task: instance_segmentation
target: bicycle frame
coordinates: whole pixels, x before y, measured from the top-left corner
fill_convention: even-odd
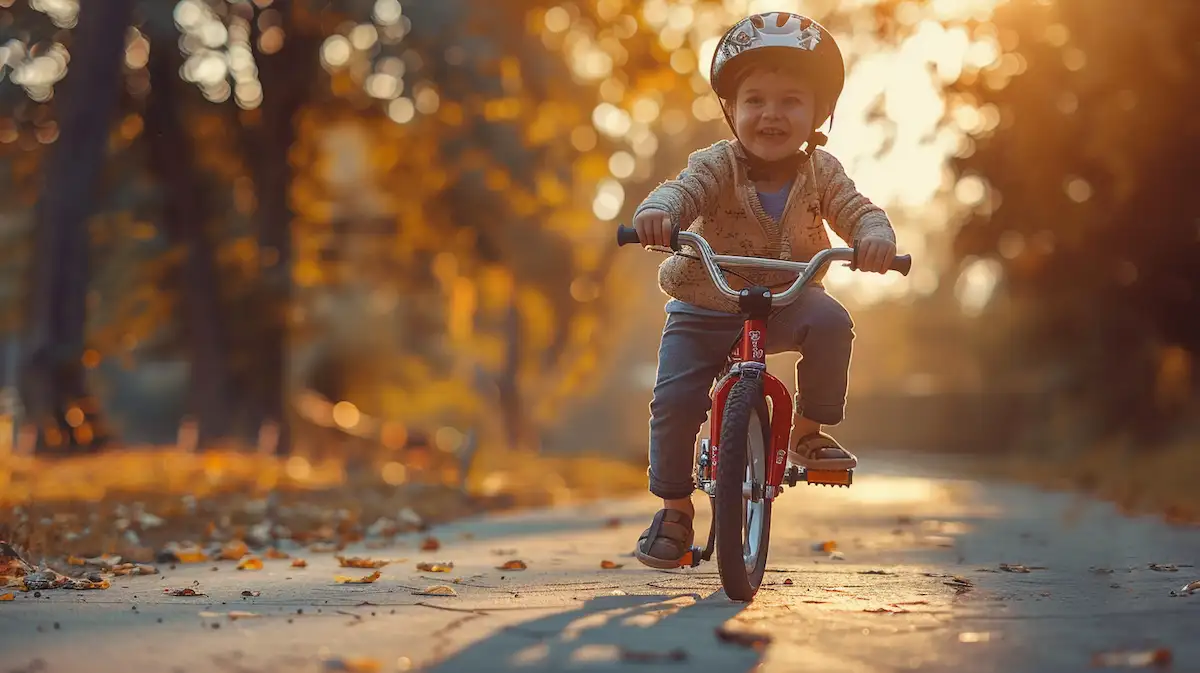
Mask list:
[[[731,351],[729,373],[719,380],[712,396],[712,407],[710,419],[709,456],[710,465],[707,469],[715,475],[719,459],[719,446],[717,441],[720,436],[724,405],[730,391],[744,371],[755,370],[757,376],[762,379],[764,393],[770,401],[770,433],[771,443],[768,454],[773,456],[766,477],[764,497],[771,500],[779,493],[786,472],[793,408],[792,398],[784,383],[766,370],[766,354],[763,345],[766,341],[767,319],[748,318],[745,322],[741,338]],[[762,367],[745,367],[745,363],[753,363]]]

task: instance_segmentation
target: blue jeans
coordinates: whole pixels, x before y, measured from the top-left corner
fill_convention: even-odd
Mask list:
[[[665,499],[687,498],[694,489],[693,477],[695,440],[711,408],[710,391],[715,377],[720,373],[745,321],[741,316],[713,312],[674,300],[666,305],[667,316],[659,349],[657,375],[650,407],[649,479],[651,493]],[[853,338],[853,322],[845,308],[819,286],[807,287],[795,302],[775,313],[768,323],[766,347],[767,354],[796,351],[803,355],[796,368],[796,415],[827,425],[835,425],[843,419]]]

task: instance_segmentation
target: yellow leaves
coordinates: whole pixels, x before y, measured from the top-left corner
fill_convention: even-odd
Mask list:
[[[373,583],[381,577],[381,572],[377,570],[369,575],[358,578],[354,578],[347,576],[341,575],[335,576],[335,582],[342,584],[362,584]]]
[[[538,198],[542,200],[547,206],[554,207],[560,206],[566,202],[570,195],[565,185],[561,182],[556,174],[547,171],[539,173],[536,177],[536,186]]]
[[[601,569],[618,569],[622,568],[624,564],[619,564],[609,560],[603,560],[600,565]]]
[[[521,287],[517,293],[517,304],[522,318],[523,328],[522,348],[528,351],[539,351],[544,349],[552,342],[555,331],[555,312],[552,304],[540,290],[530,287]]]
[[[388,560],[378,560],[366,558],[354,557],[346,557],[339,555],[335,557],[339,563],[340,567],[357,568],[369,568],[374,569],[381,568],[392,562]]]
[[[263,561],[259,558],[252,555],[241,560],[235,568],[240,571],[251,570],[262,570],[264,566]]]
[[[249,552],[249,547],[243,540],[232,540],[221,547],[219,558],[223,560],[239,560],[246,556]]]
[[[485,119],[490,122],[497,122],[510,121],[518,118],[521,114],[523,107],[522,100],[515,98],[503,98],[487,101],[484,105],[483,115]]]
[[[497,566],[497,569],[501,570],[518,571],[527,569],[527,565],[524,561],[514,559],[506,562],[500,566]]]
[[[432,585],[421,591],[414,591],[412,595],[437,596],[448,596],[450,597],[457,596],[457,592],[451,587],[447,585]]]
[[[453,571],[454,565],[452,562],[421,562],[417,564],[416,568],[421,571],[428,572],[447,573]]]

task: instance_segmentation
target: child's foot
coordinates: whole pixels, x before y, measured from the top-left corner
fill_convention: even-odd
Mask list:
[[[662,509],[657,512],[649,528],[641,535],[634,553],[635,557],[645,565],[660,569],[671,569],[679,567],[692,546],[694,535],[691,515],[677,509]]]
[[[839,471],[852,469],[856,467],[857,461],[856,457],[837,443],[832,437],[819,431],[800,437],[790,454],[792,462],[807,469]]]

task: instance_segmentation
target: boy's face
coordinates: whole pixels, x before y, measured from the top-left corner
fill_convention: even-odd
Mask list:
[[[755,70],[746,76],[739,87],[732,111],[736,133],[741,143],[753,154],[767,161],[781,159],[795,153],[808,139],[814,129],[814,119],[817,113],[813,90],[795,77],[779,71],[769,70]]]

